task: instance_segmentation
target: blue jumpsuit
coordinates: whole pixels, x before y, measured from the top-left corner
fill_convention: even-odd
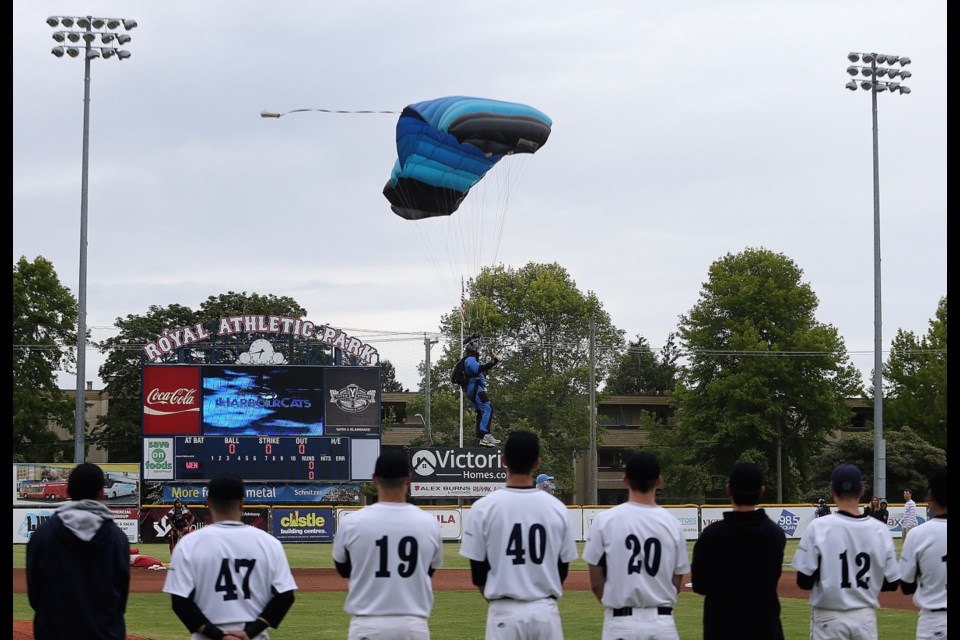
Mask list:
[[[471,353],[465,358],[464,367],[468,380],[465,392],[466,396],[472,403],[477,414],[476,437],[480,439],[490,432],[490,425],[492,417],[492,407],[486,389],[486,379],[485,372],[495,365],[497,361],[491,361],[481,364],[476,355]]]

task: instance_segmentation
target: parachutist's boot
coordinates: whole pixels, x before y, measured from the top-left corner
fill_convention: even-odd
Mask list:
[[[491,433],[486,433],[480,440],[479,445],[489,447],[494,447],[502,441],[493,437]]]

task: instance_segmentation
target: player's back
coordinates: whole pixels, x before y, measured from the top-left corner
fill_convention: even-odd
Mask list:
[[[598,514],[590,528],[583,558],[596,566],[605,555],[606,569],[606,582],[602,601],[605,606],[616,608],[625,607],[637,607],[644,608],[675,605],[677,593],[672,580],[675,574],[689,571],[685,537],[678,520],[661,507],[633,502],[626,502]]]
[[[460,554],[470,559],[478,561],[487,560],[491,565],[483,595],[489,599],[508,598],[527,601],[562,595],[562,584],[559,578],[558,561],[569,562],[577,558],[577,551],[569,521],[566,506],[554,496],[530,486],[529,488],[504,487],[478,500],[469,510]]]
[[[338,526],[334,546],[333,559],[338,562],[346,562],[349,553],[351,568],[349,591],[343,609],[351,615],[413,615],[429,617],[433,603],[433,596],[430,569],[442,567],[442,541],[439,523],[434,516],[412,504],[395,502],[378,502],[343,517]]]
[[[174,549],[163,592],[188,597],[193,590],[192,599],[213,624],[219,624],[253,620],[259,616],[272,597],[272,588],[276,586],[278,593],[296,589],[281,543],[273,536],[255,527],[231,520],[205,526],[189,536],[184,537]]]
[[[933,518],[913,529],[902,548],[901,565],[904,582],[917,582],[917,589],[913,596],[913,602],[918,608],[934,610],[947,608],[947,520],[944,516]]]
[[[808,575],[814,575],[819,566],[819,578],[813,586],[810,599],[811,606],[824,609],[841,610],[879,606],[878,596],[885,579],[891,582],[899,579],[900,573],[895,550],[888,528],[876,519],[866,515],[852,516],[844,512],[837,513],[812,521],[804,533],[794,557],[793,568]]]

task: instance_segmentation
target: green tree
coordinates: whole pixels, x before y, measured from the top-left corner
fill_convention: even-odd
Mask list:
[[[381,387],[383,392],[405,392],[407,391],[400,382],[396,378],[396,371],[394,365],[388,360],[384,360],[380,362],[381,371],[380,375],[381,381]]]
[[[659,396],[666,395],[671,391],[677,380],[679,371],[679,352],[675,343],[676,335],[671,333],[664,348],[657,354],[651,349],[647,340],[638,334],[636,340],[628,343],[625,351],[617,356],[612,372],[606,382],[604,393],[614,395],[642,395]]]
[[[899,330],[893,342],[890,354],[884,366],[884,427],[897,429],[908,426],[934,446],[945,449],[947,442],[947,296],[940,299],[934,319],[930,320],[927,334],[918,339],[913,332]]]
[[[893,502],[900,502],[902,489],[911,488],[917,501],[926,497],[927,479],[934,469],[947,465],[946,451],[931,444],[909,427],[903,427],[894,431],[885,431],[886,449],[886,484],[888,496],[877,496]],[[817,498],[829,496],[830,474],[837,465],[846,463],[858,466],[863,475],[866,502],[874,493],[874,482],[873,465],[874,445],[872,432],[844,434],[840,439],[828,444],[820,455],[814,458],[812,467],[811,488],[801,496],[803,501],[814,502]]]
[[[47,426],[49,421],[73,433],[75,422],[75,402],[57,386],[57,371],[71,369],[76,361],[70,345],[75,345],[78,305],[70,290],[62,285],[51,262],[38,256],[32,263],[22,256],[13,268],[13,393],[12,452],[14,461],[57,462],[72,459],[74,440],[64,441]]]
[[[596,351],[597,384],[604,379],[618,351],[623,348],[623,332],[615,328],[593,292],[581,292],[566,270],[557,264],[530,263],[519,269],[500,266],[484,268],[467,286],[464,335],[479,331],[482,335],[483,358],[496,351],[502,361],[489,372],[489,392],[494,411],[492,430],[500,438],[513,429],[526,428],[540,434],[542,468],[556,478],[561,492],[570,494],[574,489],[573,460],[584,453],[589,443],[588,387],[589,379],[589,328],[591,320],[595,321],[595,342],[612,348]],[[441,318],[441,332],[447,337],[443,352],[431,371],[431,423],[434,441],[439,446],[453,446],[459,443],[459,389],[450,384],[450,371],[461,354],[461,318],[459,308]],[[471,405],[464,400],[464,445],[475,446],[475,418]],[[407,413],[422,412],[423,399],[420,395]]]
[[[810,478],[809,459],[821,449],[827,437],[848,423],[852,414],[843,401],[847,396],[860,394],[859,373],[849,362],[844,343],[834,327],[816,322],[814,315],[819,301],[809,285],[801,282],[802,271],[788,258],[765,249],[749,248],[738,254],[728,254],[712,264],[696,305],[680,319],[679,332],[689,361],[683,382],[677,386],[673,427],[655,426],[651,440],[664,461],[665,494],[701,500],[711,496],[723,500],[723,480],[734,462],[744,459],[759,464],[766,471],[772,496],[776,496],[778,451],[782,457],[783,500],[796,499]]]
[[[301,318],[306,316],[306,312],[293,298],[268,295],[229,292],[208,297],[196,311],[182,305],[174,304],[167,307],[151,306],[145,315],[128,315],[115,321],[119,334],[103,342],[99,347],[108,356],[99,371],[111,400],[108,415],[99,417],[88,440],[108,450],[111,463],[138,461],[142,410],[141,354],[143,345],[174,329],[199,323],[215,323],[218,317],[252,314],[285,316]],[[304,359],[311,357],[315,346],[300,348],[302,342],[289,338],[284,343],[289,364],[305,364]],[[251,340],[261,336],[249,333],[246,344],[238,340],[218,346],[220,361],[232,362]],[[190,352],[194,362],[204,362],[211,358],[211,344],[205,344]],[[170,354],[171,361],[175,363],[175,354]]]

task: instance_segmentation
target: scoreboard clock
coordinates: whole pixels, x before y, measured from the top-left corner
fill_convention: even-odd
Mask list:
[[[350,481],[350,438],[342,437],[242,436],[175,436],[174,441],[174,480],[205,480],[220,474],[231,473],[241,477],[267,481]]]

